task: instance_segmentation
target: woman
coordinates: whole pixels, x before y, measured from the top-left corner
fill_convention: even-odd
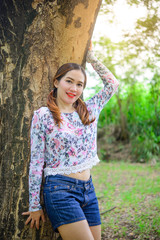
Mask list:
[[[40,218],[45,222],[44,214],[40,202],[40,191],[43,167],[45,180],[43,193],[45,207],[49,218],[55,231],[58,231],[64,240],[101,240],[101,224],[98,203],[95,193],[90,173],[90,169],[99,162],[97,154],[96,135],[97,137],[97,123],[100,112],[115,92],[118,86],[118,82],[109,70],[104,66],[94,57],[93,53],[89,50],[87,56],[87,62],[90,62],[101,78],[104,84],[104,88],[96,95],[84,103],[80,98],[86,85],[86,75],[84,70],[80,65],[72,63],[68,63],[61,66],[58,70],[53,80],[53,89],[49,95],[47,105],[49,107],[42,107],[34,112],[31,128],[31,158],[29,176],[29,204],[30,202],[29,212],[22,213],[29,216],[26,222],[27,225],[31,220],[31,228],[35,225],[38,230]]]

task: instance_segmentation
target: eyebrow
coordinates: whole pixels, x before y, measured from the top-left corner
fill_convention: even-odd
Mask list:
[[[76,80],[70,77],[68,77],[66,78],[74,81]],[[78,81],[79,83],[84,84],[84,82],[80,81]]]

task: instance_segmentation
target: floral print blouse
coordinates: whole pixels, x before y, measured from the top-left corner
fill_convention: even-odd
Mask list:
[[[77,112],[67,113],[61,113],[61,117],[63,120],[63,124],[61,124],[60,128],[55,124],[50,110],[46,107],[42,107],[34,112],[31,127],[31,157],[29,175],[29,211],[36,211],[41,209],[40,200],[40,192],[43,170],[44,172],[44,176],[60,174],[67,174],[79,172],[88,169],[90,169],[99,162],[97,154],[97,124],[99,115],[105,104],[106,104],[116,91],[118,86],[118,82],[110,71],[105,66],[101,64],[90,50],[87,55],[87,62],[90,62],[95,70],[101,78],[104,84],[104,88],[94,96],[85,102],[90,115],[90,120],[95,118],[95,121],[89,125],[84,126]]]

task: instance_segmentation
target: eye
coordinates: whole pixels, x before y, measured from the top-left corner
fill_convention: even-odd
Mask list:
[[[83,87],[83,85],[79,83],[78,85],[77,83],[78,87]]]
[[[65,80],[67,81],[65,82],[72,83],[72,81],[70,80]]]

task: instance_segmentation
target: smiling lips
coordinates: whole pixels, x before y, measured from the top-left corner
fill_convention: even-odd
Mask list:
[[[76,96],[75,94],[71,93],[67,93],[68,97],[73,98]]]

